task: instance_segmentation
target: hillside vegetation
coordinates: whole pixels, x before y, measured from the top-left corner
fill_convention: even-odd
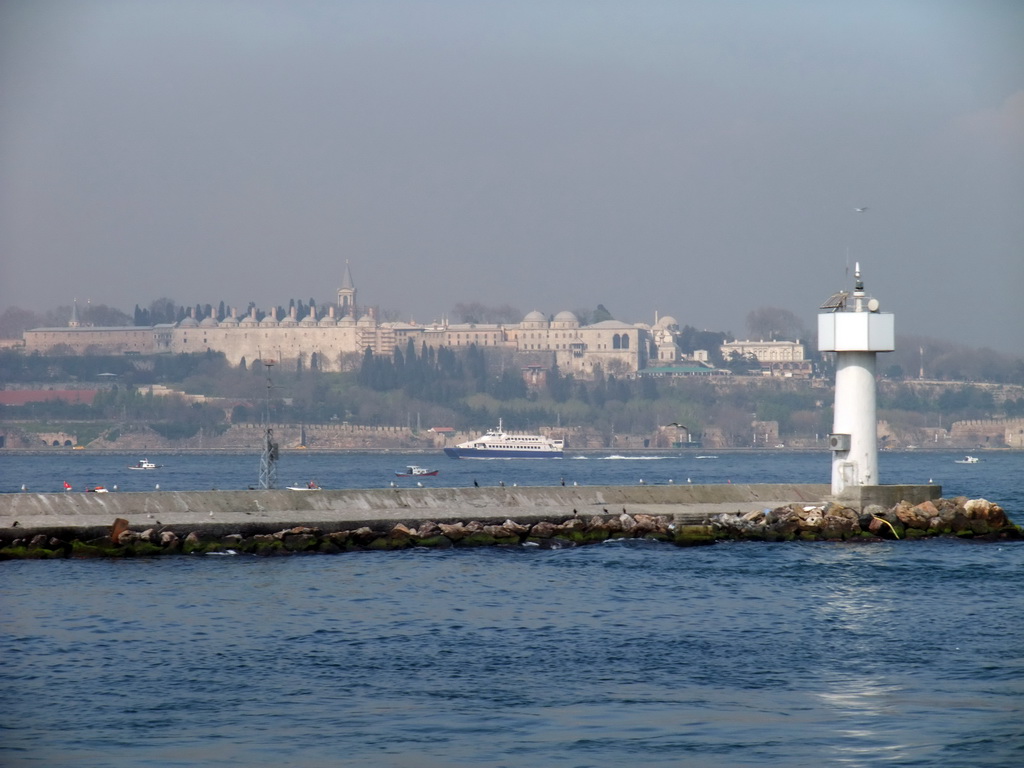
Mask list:
[[[813,444],[831,430],[832,379],[799,380],[740,376],[668,379],[599,377],[596,381],[578,381],[549,369],[537,384],[529,387],[520,369],[489,358],[482,349],[414,349],[411,345],[384,359],[367,352],[358,372],[328,373],[308,369],[286,372],[254,362],[242,367],[230,367],[220,354],[95,357],[25,355],[11,351],[0,352],[0,382],[7,387],[99,388],[92,405],[72,404],[59,400],[4,407],[3,420],[46,423],[100,421],[110,429],[130,430],[144,424],[170,439],[184,439],[201,431],[212,436],[234,424],[261,422],[266,415],[274,423],[309,424],[343,423],[416,429],[445,426],[469,432],[493,426],[500,417],[508,429],[533,431],[553,427],[584,427],[604,435],[610,445],[615,434],[646,435],[671,422],[685,426],[693,439],[712,437],[720,445],[747,446],[780,440],[789,445]],[[1024,417],[1024,388],[974,383],[881,380],[879,386],[879,416],[903,442],[923,442],[930,430],[948,428],[955,420]],[[162,386],[174,391],[160,395]]]

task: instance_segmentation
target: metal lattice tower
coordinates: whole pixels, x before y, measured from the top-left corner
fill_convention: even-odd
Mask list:
[[[271,369],[274,364],[272,360],[262,361],[267,371],[266,395],[263,416],[264,435],[259,474],[259,489],[275,489],[277,476],[276,467],[279,454],[278,444],[273,440],[273,431],[270,425],[270,395],[272,388]]]

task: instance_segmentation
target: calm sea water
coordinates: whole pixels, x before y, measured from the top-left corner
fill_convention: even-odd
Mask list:
[[[735,544],[689,549],[648,542],[618,542],[575,549],[422,550],[288,558],[222,557],[0,563],[0,764],[7,766],[774,766],[1021,766],[1024,758],[1024,544],[935,540],[927,542]],[[436,459],[442,484],[569,483],[828,481],[828,454],[748,453],[698,460],[692,454],[660,458],[471,462]],[[247,487],[259,468],[249,456],[166,456],[156,474],[121,471],[134,457],[63,455],[55,457],[0,457],[0,483],[5,490],[62,483],[156,483],[169,488]],[[943,483],[946,495],[986,496],[1022,519],[1024,455],[984,454],[979,465],[955,465],[953,454],[886,454],[881,458],[884,481]],[[281,481],[316,479],[331,487],[386,485],[406,463],[429,464],[423,456],[285,455]]]

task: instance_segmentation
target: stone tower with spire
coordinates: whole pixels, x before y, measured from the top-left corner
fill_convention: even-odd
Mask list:
[[[340,317],[351,316],[356,318],[356,290],[352,278],[348,261],[346,261],[341,287],[338,292],[338,304],[340,312]]]

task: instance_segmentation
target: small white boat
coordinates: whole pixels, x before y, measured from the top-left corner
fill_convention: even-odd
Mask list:
[[[439,475],[439,470],[433,470],[414,465],[410,465],[403,471],[395,472],[396,476],[403,477],[411,477],[434,476]]]
[[[694,458],[704,460],[712,459],[716,459],[719,457],[716,455],[699,455]]]
[[[300,485],[295,485],[287,486],[287,490],[300,491],[319,491],[323,489],[319,484],[314,481],[311,481],[304,486]]]
[[[961,459],[955,460],[955,463],[962,464],[975,464],[979,462],[979,458],[969,455],[968,455]]]
[[[150,470],[158,468],[161,466],[149,461],[148,459],[141,459],[133,465],[129,465],[128,468],[134,470]]]

